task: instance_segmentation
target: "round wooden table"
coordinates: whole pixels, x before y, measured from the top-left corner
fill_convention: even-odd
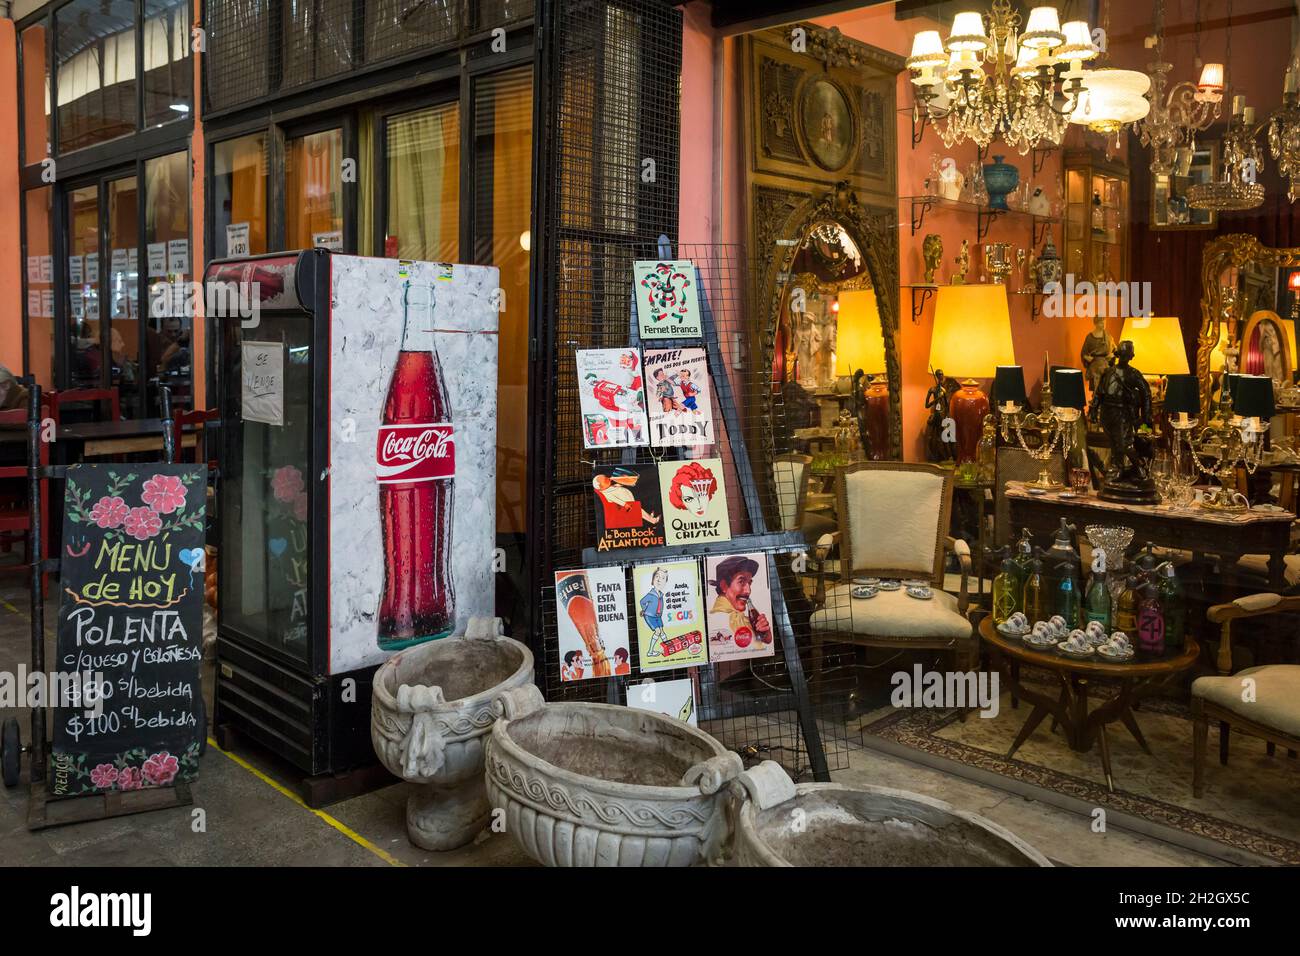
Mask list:
[[[1075,660],[1053,651],[1035,651],[1019,640],[1005,637],[996,631],[992,617],[988,616],[980,623],[980,635],[1012,690],[1013,698],[1026,700],[1033,708],[1007,753],[1010,758],[1049,714],[1062,727],[1071,748],[1078,752],[1088,752],[1097,741],[1108,788],[1114,790],[1105,724],[1120,721],[1146,753],[1151,753],[1132,711],[1133,702],[1157,689],[1174,675],[1190,667],[1198,659],[1200,647],[1192,636],[1185,635],[1184,646],[1158,658],[1140,654],[1128,663],[1111,663],[1099,659]],[[1060,696],[1055,699],[1020,682],[1021,663],[1034,665],[1053,672],[1060,684]],[[1093,710],[1088,709],[1089,684],[1097,679],[1119,683],[1119,693]]]

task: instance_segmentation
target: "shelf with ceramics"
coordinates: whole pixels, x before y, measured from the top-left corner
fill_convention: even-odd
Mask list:
[[[911,235],[915,236],[922,227],[927,213],[932,209],[977,215],[977,241],[984,239],[994,221],[1002,217],[1013,219],[1028,219],[1031,225],[1033,243],[1035,247],[1041,243],[1049,228],[1062,222],[1062,217],[1039,213],[1024,209],[1012,208],[1006,205],[982,204],[960,199],[947,198],[940,195],[923,194],[900,197],[900,203],[910,204],[910,217]]]

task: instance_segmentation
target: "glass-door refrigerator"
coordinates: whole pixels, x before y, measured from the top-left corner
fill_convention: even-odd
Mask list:
[[[317,250],[212,261],[204,282],[222,423],[219,460],[218,625],[214,729],[253,740],[312,775],[336,774],[371,762],[370,689],[374,671],[389,655],[405,647],[463,632],[470,617],[492,615],[494,604],[497,270],[493,267],[353,257]]]

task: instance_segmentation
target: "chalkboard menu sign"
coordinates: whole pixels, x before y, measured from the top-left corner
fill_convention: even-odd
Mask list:
[[[78,707],[55,706],[49,792],[54,798],[108,790],[126,791],[169,785],[195,777],[200,746],[202,629],[206,469],[201,466],[153,464],[74,465],[67,472],[56,668],[61,674],[96,674],[99,700],[74,700]]]

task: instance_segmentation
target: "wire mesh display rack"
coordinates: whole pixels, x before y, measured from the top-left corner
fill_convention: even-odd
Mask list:
[[[650,561],[760,552],[767,554],[777,639],[774,656],[653,672],[653,681],[690,678],[695,686],[700,725],[749,759],[775,759],[796,775],[821,775],[845,765],[847,745],[843,720],[832,712],[845,697],[823,683],[817,721],[806,681],[811,642],[808,627],[812,578],[804,540],[792,522],[799,493],[795,473],[775,467],[775,458],[793,447],[780,392],[773,388],[771,335],[757,342],[746,305],[751,269],[741,246],[689,245],[673,250],[654,243],[604,243],[598,251],[566,257],[561,261],[557,315],[564,317],[557,353],[557,426],[554,471],[559,506],[551,517],[554,571],[614,565],[626,569]],[[722,459],[733,540],[714,544],[598,552],[593,470],[599,466],[649,464],[701,456],[699,448],[584,449],[576,368],[577,350],[640,345],[653,348],[705,347],[715,407],[716,444],[703,448],[704,455]],[[633,304],[633,262],[658,258],[689,259],[697,269],[705,326],[703,339],[638,342]],[[630,689],[644,678],[639,651],[631,641],[631,676],[562,681],[554,587],[544,587],[541,597],[542,681],[547,698],[625,703]]]

